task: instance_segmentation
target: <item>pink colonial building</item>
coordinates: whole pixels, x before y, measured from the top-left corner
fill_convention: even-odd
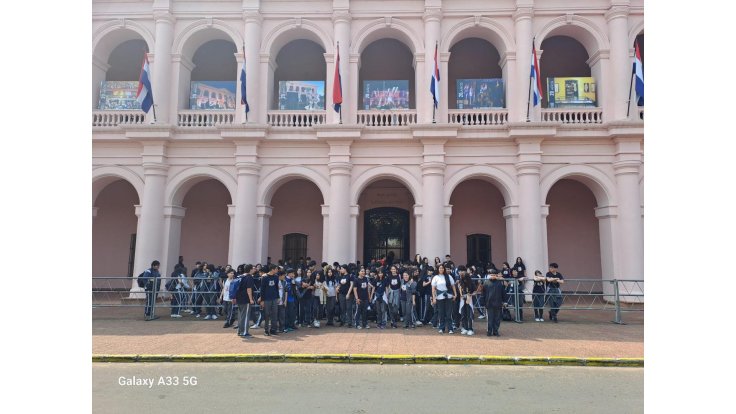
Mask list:
[[[203,1],[159,0],[137,1],[93,0],[92,112],[93,276],[135,276],[157,258],[167,276],[181,255],[190,270],[195,260],[234,265],[305,256],[329,262],[365,261],[393,250],[398,257],[453,255],[454,262],[491,261],[497,264],[522,256],[530,270],[546,270],[548,262],[556,261],[567,278],[643,279],[643,109],[629,95],[635,40],[643,51],[643,0],[396,0],[281,0]],[[139,110],[97,110],[104,81],[138,81],[144,53],[150,61],[156,118]],[[190,109],[192,82],[229,82],[238,102],[235,111]],[[319,110],[280,110],[279,84],[288,80],[322,85],[324,107]],[[540,59],[543,102],[528,113],[532,42]],[[408,109],[384,109],[363,99],[381,87],[408,101]],[[341,118],[332,108],[333,83],[338,42],[343,101]],[[433,111],[430,81],[437,46],[440,75],[438,108]],[[239,74],[244,65],[247,73],[248,117],[240,103]]]

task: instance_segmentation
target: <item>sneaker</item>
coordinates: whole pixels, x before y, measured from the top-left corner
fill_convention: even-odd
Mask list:
[[[250,329],[254,329],[258,328],[258,325],[256,324],[252,324],[250,327]]]
[[[544,322],[544,319],[542,318],[539,319],[540,322]]]
[[[462,328],[461,330],[461,334],[464,335],[468,332],[466,329]]]
[[[245,334],[240,336],[245,339],[249,339],[253,337],[251,334]]]
[[[480,319],[485,319],[485,315],[481,315],[477,318]]]
[[[173,314],[169,316],[172,318],[181,318],[182,316],[178,314]]]
[[[202,316],[200,314],[196,314],[195,316],[196,318],[200,318]]]
[[[371,326],[367,325],[366,324],[365,329],[370,329],[370,327]]]
[[[360,329],[359,330],[363,328],[359,325],[359,327],[358,325],[356,329]]]
[[[422,326],[422,322],[420,321],[418,321],[414,324],[417,326]]]
[[[473,330],[469,330],[467,333],[468,336],[470,336],[474,335],[474,331]]]
[[[444,332],[444,331],[440,329],[439,331],[438,329],[438,333],[443,334]]]
[[[265,331],[264,334],[266,336],[270,336],[270,333],[267,331]]]
[[[211,319],[214,320],[218,319],[218,316],[216,315],[212,315]]]
[[[447,333],[452,334],[454,334],[454,332],[455,331],[451,330]]]
[[[207,315],[203,318],[206,320],[212,319],[211,318],[211,316],[210,315]]]
[[[190,309],[186,309],[181,312],[185,313],[189,313],[190,314],[194,312]]]

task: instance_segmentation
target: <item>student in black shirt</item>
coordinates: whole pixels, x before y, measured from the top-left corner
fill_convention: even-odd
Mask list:
[[[507,299],[507,295],[504,286],[503,277],[498,270],[494,269],[491,272],[490,278],[485,281],[483,285],[483,303],[485,304],[487,312],[487,336],[500,336],[499,331],[501,320],[502,308]]]
[[[417,323],[426,325],[430,323],[430,319],[433,319],[432,315],[433,311],[431,301],[432,296],[431,285],[434,269],[428,266],[425,268],[418,284],[422,297],[422,301],[420,315],[421,322]]]
[[[373,293],[373,287],[365,276],[365,270],[361,269],[359,272],[358,277],[355,281],[354,293],[356,298],[356,302],[358,306],[358,316],[360,317],[360,321],[356,320],[356,325],[358,329],[364,328],[365,329],[369,329],[367,321],[367,310],[369,299]]]
[[[340,273],[338,277],[338,298],[340,310],[340,326],[348,325],[348,327],[352,327],[353,323],[353,316],[355,299],[353,294],[354,282],[352,276],[348,274],[348,269],[347,265],[342,265],[340,268]]]
[[[543,316],[544,305],[545,301],[546,285],[546,279],[539,270],[536,270],[534,275],[533,298],[533,303],[535,315],[535,321],[542,322],[544,321]]]
[[[397,328],[397,323],[399,319],[399,306],[400,302],[399,293],[399,289],[401,285],[401,277],[396,266],[390,266],[390,273],[386,279],[388,284],[387,294],[389,313],[389,317],[392,328]]]
[[[560,284],[564,283],[564,278],[562,274],[558,272],[558,263],[551,263],[549,266],[549,271],[546,275],[547,287],[547,295],[549,300],[550,306],[549,316],[552,321],[556,323],[558,322],[557,315],[563,302],[563,296],[560,288]]]

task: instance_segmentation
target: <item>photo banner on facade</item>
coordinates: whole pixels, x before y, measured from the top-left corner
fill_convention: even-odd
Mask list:
[[[379,110],[409,109],[409,80],[373,80],[371,81],[364,81],[363,86],[363,108],[366,110],[381,109]]]
[[[279,110],[285,110],[294,111],[301,110],[308,111],[325,110],[325,81],[279,81]]]
[[[191,84],[190,109],[195,110],[234,110],[236,106],[236,81],[193,81]]]
[[[596,84],[594,78],[590,77],[559,77],[555,78],[547,78],[547,92],[548,104],[550,108],[590,107],[596,107]]]
[[[102,81],[100,87],[100,91],[98,103],[98,109],[103,110],[141,110],[141,103],[136,100],[139,81]]]
[[[505,108],[505,91],[503,79],[496,78],[490,79],[458,79],[456,82],[457,90],[457,98],[456,96],[457,109],[478,109],[501,108]]]

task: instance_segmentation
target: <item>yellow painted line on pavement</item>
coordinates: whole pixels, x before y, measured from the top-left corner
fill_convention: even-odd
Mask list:
[[[550,356],[505,356],[483,355],[412,355],[408,354],[392,355],[368,354],[184,354],[172,355],[150,354],[93,354],[91,362],[121,362],[125,363],[138,362],[285,362],[308,363],[340,363],[363,364],[454,364],[509,365],[564,366],[613,367],[644,367],[644,358],[610,358],[588,357]]]

